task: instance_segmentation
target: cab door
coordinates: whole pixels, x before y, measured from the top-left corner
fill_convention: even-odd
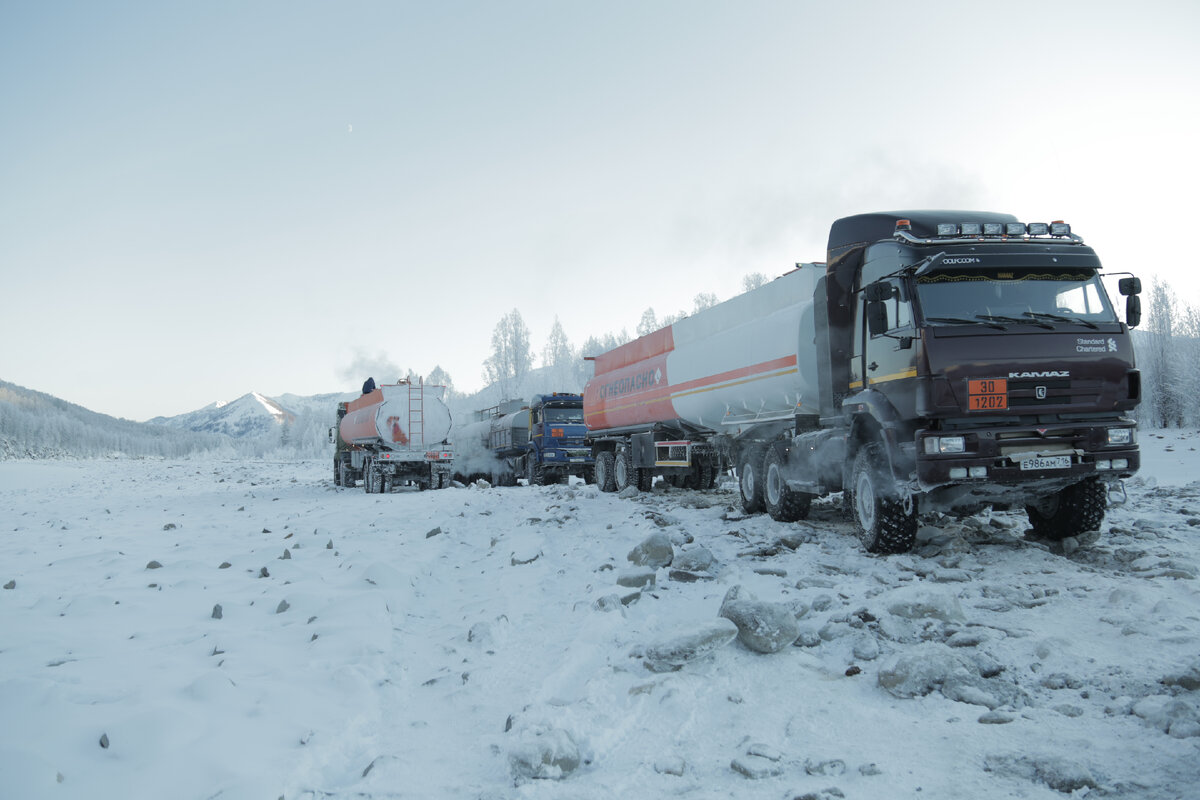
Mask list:
[[[890,297],[876,302],[882,305],[886,320],[882,331],[872,331],[870,323],[862,326],[862,341],[863,355],[859,368],[866,387],[884,394],[902,417],[912,419],[915,415],[918,342],[913,319],[911,289],[907,282],[899,278],[890,278],[877,282],[882,286],[891,288]],[[878,309],[870,310],[870,301],[863,300],[863,314],[879,313]]]

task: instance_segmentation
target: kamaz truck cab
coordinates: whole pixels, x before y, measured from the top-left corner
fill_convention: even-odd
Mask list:
[[[554,393],[534,395],[529,410],[530,449],[526,462],[526,476],[531,484],[564,482],[569,475],[578,475],[590,484],[594,479],[594,463],[590,448],[586,441],[587,428],[584,423],[582,395],[576,394]]]
[[[847,431],[841,483],[869,550],[908,550],[915,536],[918,511],[971,512],[988,505],[1025,507],[1036,534],[1060,539],[1099,527],[1109,492],[1139,468],[1135,423],[1128,415],[1140,401],[1140,382],[1129,332],[1141,317],[1137,278],[1121,279],[1120,290],[1127,297],[1124,322],[1117,315],[1101,283],[1099,258],[1064,222],[1023,224],[1011,215],[973,212],[925,211],[858,215],[839,220],[831,227],[824,285],[826,322],[817,326],[818,340],[825,338],[820,367],[832,390],[822,400],[822,424]]]

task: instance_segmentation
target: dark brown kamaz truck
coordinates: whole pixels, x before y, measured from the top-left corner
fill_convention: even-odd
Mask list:
[[[1111,490],[1124,497],[1121,481],[1139,468],[1135,421],[1128,416],[1140,400],[1140,382],[1129,331],[1140,319],[1140,281],[1129,276],[1118,283],[1127,303],[1122,322],[1106,295],[1098,256],[1064,222],[1023,224],[1011,215],[958,211],[917,211],[858,215],[837,220],[830,230],[825,276],[818,281],[814,299],[817,358],[823,388],[819,421],[812,431],[797,430],[784,446],[789,457],[776,490],[821,493],[839,487],[870,551],[905,552],[914,542],[919,512],[973,512],[988,506],[1025,508],[1036,535],[1057,540],[1099,528]]]

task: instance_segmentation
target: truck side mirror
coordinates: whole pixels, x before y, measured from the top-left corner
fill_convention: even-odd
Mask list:
[[[1138,326],[1140,322],[1141,312],[1140,298],[1135,294],[1131,294],[1127,296],[1126,305],[1126,319],[1127,325],[1131,328]]]
[[[880,282],[876,282],[868,285],[864,289],[864,295],[869,302],[879,302],[888,300],[896,296],[897,290],[895,285],[888,283]]]
[[[1141,286],[1140,279],[1133,277],[1120,279],[1118,285],[1120,293],[1126,296],[1135,296],[1141,293]]]
[[[869,301],[866,308],[868,327],[871,336],[878,336],[884,334],[888,329],[888,319],[886,306],[884,302],[880,301]]]

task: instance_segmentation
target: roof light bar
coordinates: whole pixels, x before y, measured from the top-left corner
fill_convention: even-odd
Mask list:
[[[993,222],[936,222],[936,234],[928,238],[920,238],[913,235],[911,219],[898,219],[895,224],[895,237],[901,240],[925,244],[949,242],[980,242],[989,239],[1027,241],[1035,237],[1058,237],[1074,243],[1082,243],[1083,239],[1071,232],[1071,226],[1060,220],[1051,223]]]

